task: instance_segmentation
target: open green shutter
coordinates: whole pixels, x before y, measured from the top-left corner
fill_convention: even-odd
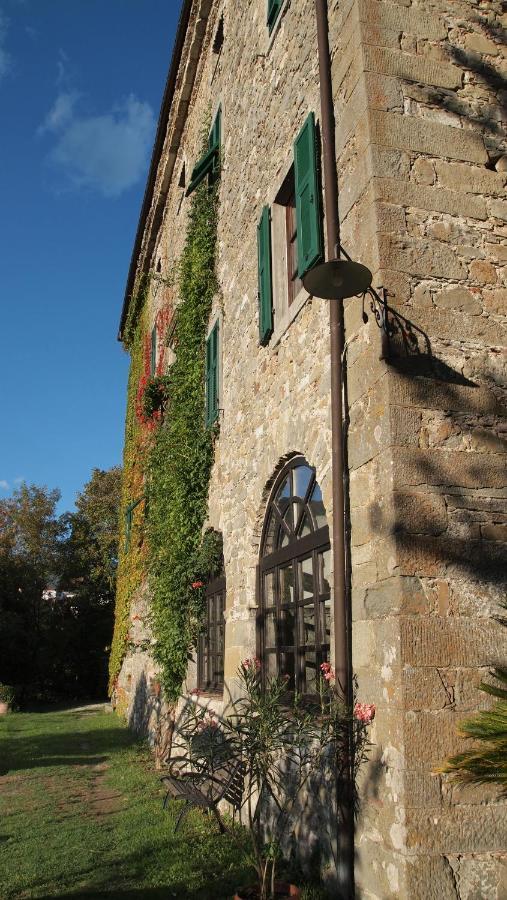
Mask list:
[[[190,195],[208,174],[212,181],[216,180],[220,171],[221,118],[221,107],[219,107],[209,135],[208,146],[208,150],[198,161],[195,165],[191,173],[190,182],[186,191],[186,196]]]
[[[150,365],[150,373],[153,377],[156,373],[156,365],[157,343],[157,337],[156,326],[154,326],[151,332],[151,342]]]
[[[297,226],[298,272],[300,278],[322,257],[323,249],[320,195],[317,160],[317,148],[315,119],[313,111],[307,118],[299,134],[294,143],[295,183]]]
[[[218,417],[219,407],[219,359],[218,355],[219,335],[219,324],[217,320],[206,342],[206,425],[209,426],[213,424]]]
[[[272,284],[270,210],[268,206],[264,206],[257,230],[258,258],[258,287],[259,309],[259,338],[262,345],[266,344],[273,331]]]
[[[279,13],[282,4],[282,0],[268,0],[267,19],[267,23],[270,33],[271,33]]]

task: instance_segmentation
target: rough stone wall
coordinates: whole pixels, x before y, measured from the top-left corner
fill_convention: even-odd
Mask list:
[[[431,770],[459,746],[455,724],[483,701],[475,688],[490,662],[502,654],[503,633],[493,617],[505,592],[505,542],[507,533],[506,400],[506,288],[505,163],[502,127],[506,112],[501,2],[341,0],[329,3],[342,231],[344,248],[374,271],[374,285],[384,285],[398,332],[391,340],[391,361],[380,361],[380,334],[368,305],[365,325],[360,300],[349,301],[346,310],[346,354],[353,616],[353,660],[361,698],[377,704],[371,765],[362,774],[363,803],[355,840],[358,897],[501,899],[501,859],[507,845],[505,807],[493,792],[449,789]],[[291,162],[293,140],[311,109],[320,117],[314,1],[286,2],[271,40],[265,24],[265,1],[206,3],[196,1],[186,53],[191,55],[198,32],[203,42],[191,87],[181,75],[174,106],[184,112],[170,120],[156,199],[164,214],[149,266],[169,275],[182,250],[189,202],[179,182],[184,164],[187,181],[199,151],[203,124],[222,103],[223,168],[220,189],[218,274],[221,290],[211,317],[221,314],[222,376],[220,431],[210,489],[209,524],[223,533],[227,583],[226,696],[240,660],[255,652],[256,570],[265,504],[277,468],[295,451],[316,467],[331,529],[329,331],[327,303],[308,298],[279,340],[262,349],[258,342],[256,227],[264,204],[272,203]],[[133,684],[153,673],[149,659],[139,652],[124,663]],[[220,14],[224,14],[224,44],[219,57],[210,49]],[[170,288],[152,294],[153,311],[172,299]],[[195,687],[195,666],[190,666],[187,688]]]
[[[336,3],[333,69],[341,191],[342,239],[346,249],[367,248],[362,260],[374,271],[374,285],[384,285],[411,347],[405,358],[400,333],[392,340],[393,360],[387,365],[379,360],[379,335],[372,316],[365,326],[356,300],[347,309],[349,432],[353,601],[353,662],[362,693],[379,706],[374,738],[381,755],[363,779],[366,802],[358,835],[358,875],[366,897],[505,897],[506,810],[493,791],[449,789],[431,770],[462,745],[456,736],[456,723],[484,703],[476,689],[488,663],[506,657],[505,633],[493,618],[505,593],[506,487],[506,323],[505,166],[505,62],[501,3],[381,1]]]

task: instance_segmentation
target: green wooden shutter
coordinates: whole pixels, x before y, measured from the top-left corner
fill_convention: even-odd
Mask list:
[[[157,339],[156,324],[151,331],[151,342],[150,365],[150,373],[153,377],[156,373],[156,368],[157,346]]]
[[[269,206],[264,206],[257,230],[258,260],[258,288],[259,310],[259,336],[260,342],[263,346],[268,342],[273,330],[272,287],[271,244],[270,211]]]
[[[219,324],[217,320],[206,342],[206,425],[210,426],[218,419],[219,408]]]
[[[320,195],[318,172],[316,131],[313,111],[307,118],[299,134],[294,143],[295,183],[297,226],[298,271],[300,278],[322,257],[323,250]]]
[[[267,23],[270,33],[272,31],[280,10],[282,4],[282,0],[268,0],[267,17]]]
[[[219,107],[209,135],[208,146],[207,152],[201,157],[195,165],[191,173],[190,182],[186,191],[186,196],[189,196],[204,179],[208,174],[212,182],[218,177],[220,170],[221,119],[221,107]]]

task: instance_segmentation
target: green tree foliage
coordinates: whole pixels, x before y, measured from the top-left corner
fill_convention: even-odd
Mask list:
[[[106,472],[96,469],[77,500],[75,513],[57,516],[56,507],[60,496],[59,491],[33,485],[23,485],[9,498],[0,502],[0,682],[17,685],[18,702],[104,695],[107,646],[110,642],[117,556],[117,542],[120,470],[116,468]],[[48,593],[48,589],[56,590],[56,595]]]

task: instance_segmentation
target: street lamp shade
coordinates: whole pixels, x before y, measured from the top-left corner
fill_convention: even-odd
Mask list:
[[[365,265],[349,260],[333,259],[312,268],[302,277],[303,285],[306,291],[311,295],[318,298],[327,299],[341,300],[366,292],[370,286],[372,279],[372,273]]]

